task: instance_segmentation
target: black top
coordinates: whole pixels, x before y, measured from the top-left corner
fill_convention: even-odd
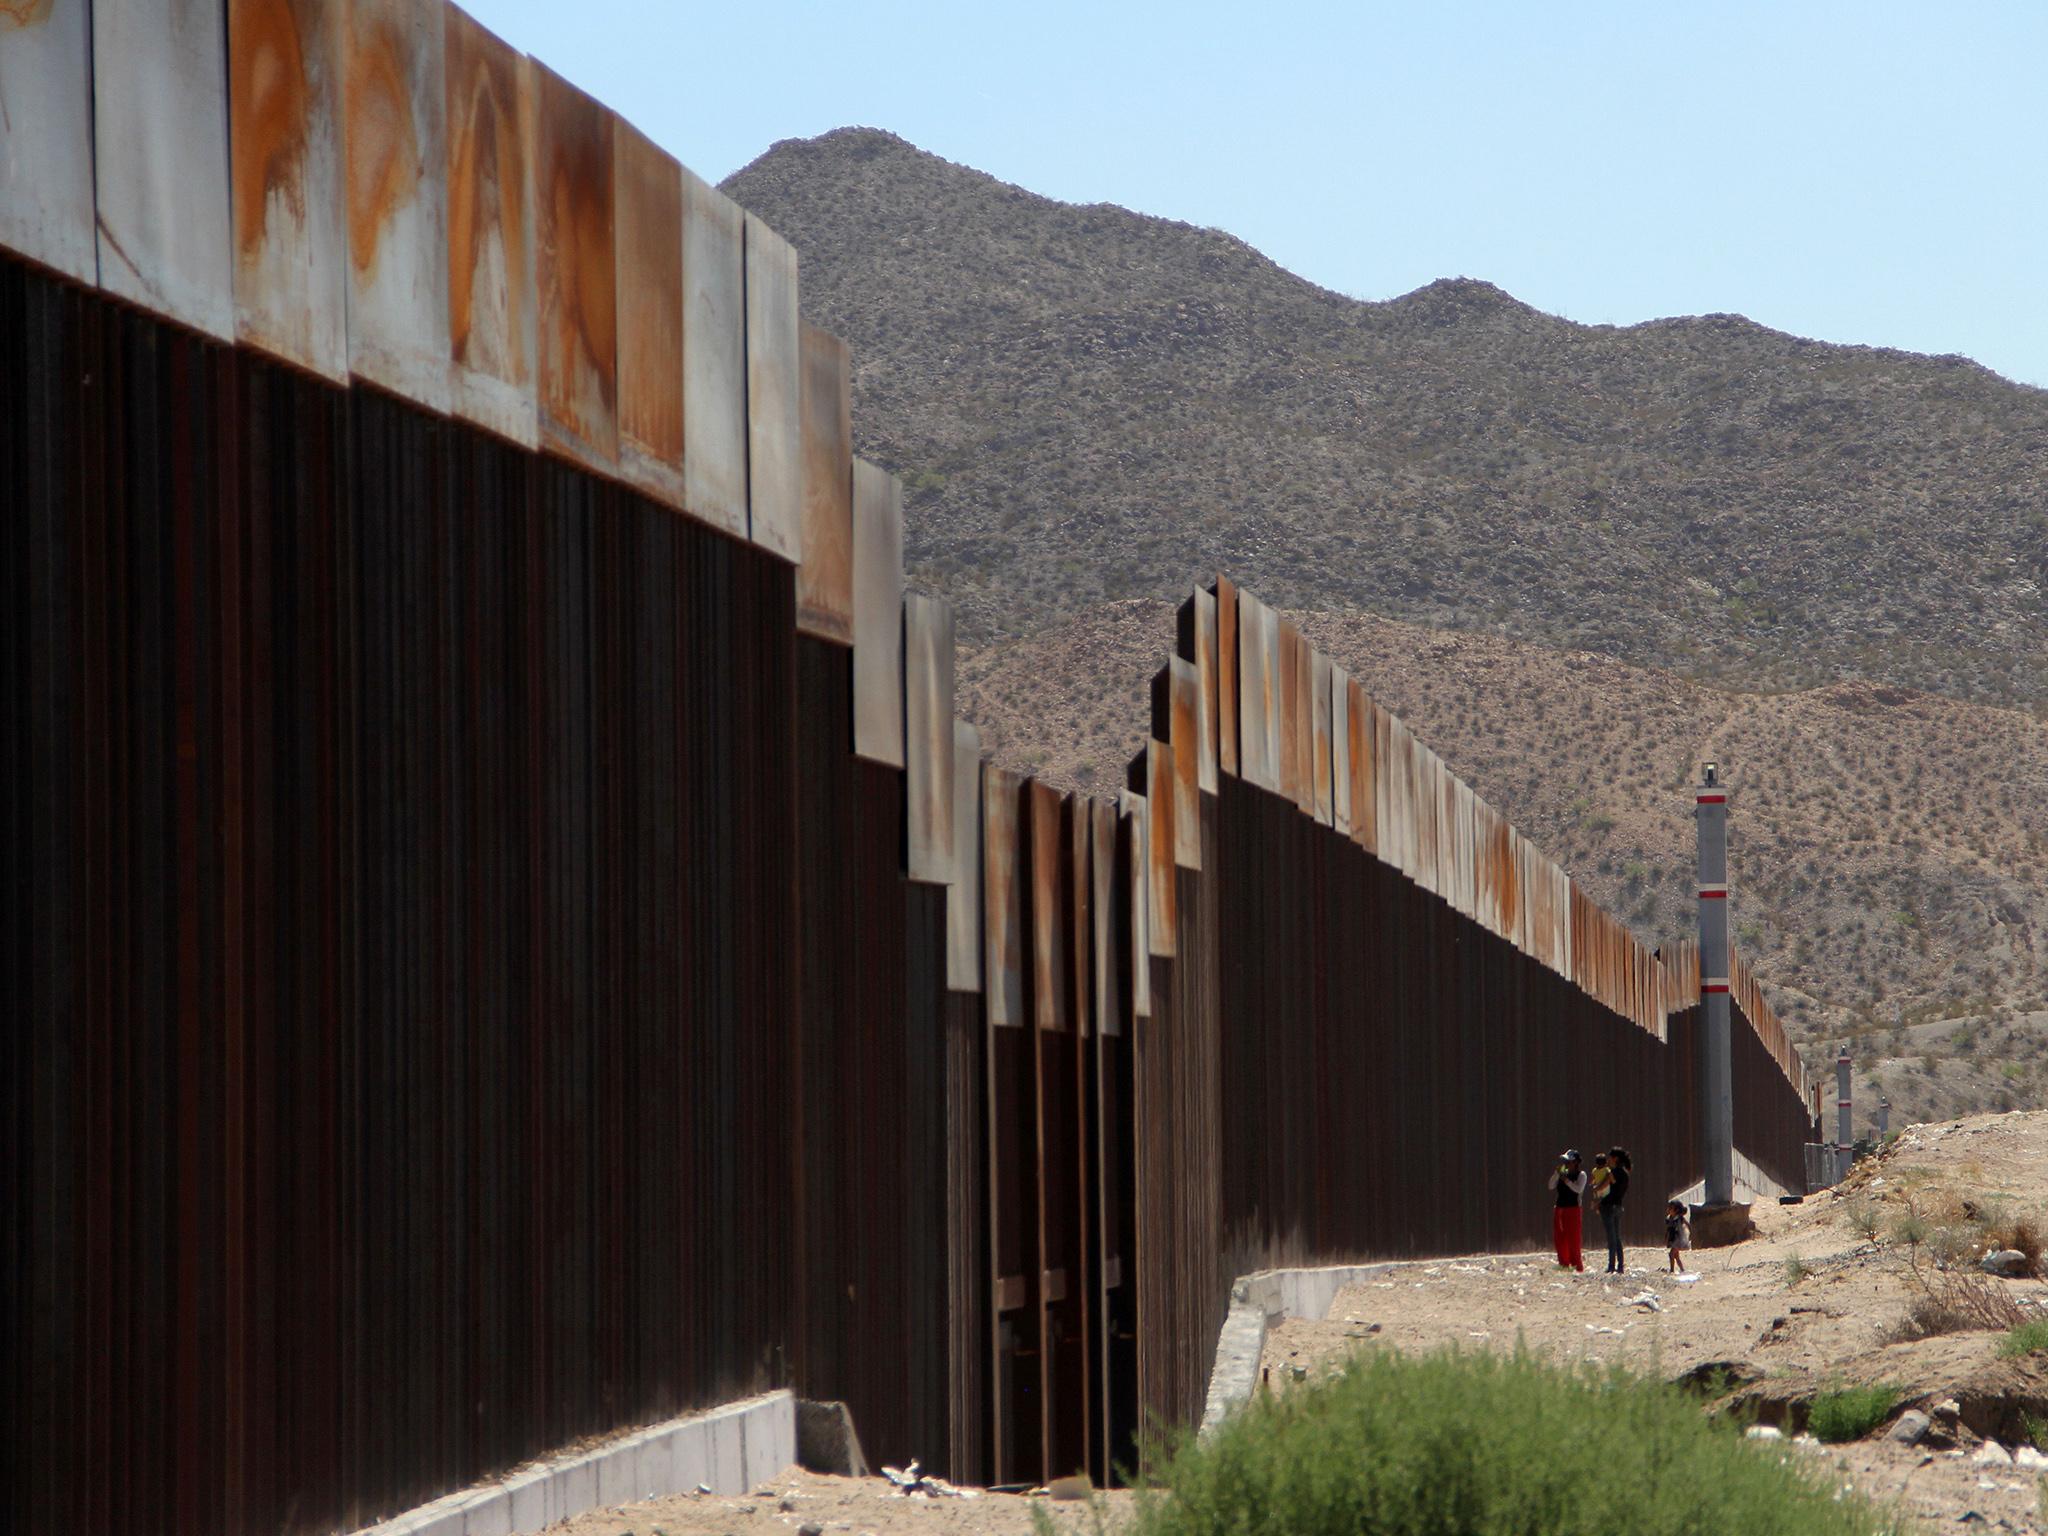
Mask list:
[[[1578,1190],[1573,1188],[1571,1180],[1576,1177],[1583,1177],[1583,1173],[1576,1175],[1560,1173],[1556,1185],[1556,1203],[1559,1208],[1577,1208],[1580,1204],[1580,1195]]]
[[[1630,1177],[1627,1169],[1615,1168],[1612,1173],[1610,1185],[1600,1201],[1600,1208],[1604,1210],[1622,1208]]]

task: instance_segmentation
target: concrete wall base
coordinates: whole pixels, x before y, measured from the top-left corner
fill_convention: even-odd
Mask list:
[[[651,1426],[588,1452],[549,1459],[496,1482],[462,1490],[368,1528],[358,1536],[511,1536],[538,1531],[586,1511],[704,1487],[717,1494],[738,1494],[775,1477],[796,1461],[796,1399],[786,1389]]]

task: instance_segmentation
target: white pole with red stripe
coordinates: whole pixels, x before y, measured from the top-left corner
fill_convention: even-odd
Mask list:
[[[1732,1070],[1729,986],[1730,971],[1726,837],[1726,791],[1719,783],[1718,765],[1706,763],[1695,795],[1698,848],[1699,950],[1701,973],[1701,1022],[1698,1063],[1704,1205],[1710,1209],[1734,1202]]]

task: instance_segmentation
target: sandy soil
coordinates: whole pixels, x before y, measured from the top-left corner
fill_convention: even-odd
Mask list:
[[[1027,1536],[1033,1531],[1032,1508],[1042,1508],[1061,1532],[1089,1532],[1095,1525],[1088,1503],[964,1490],[962,1497],[905,1496],[883,1478],[844,1478],[791,1470],[747,1496],[683,1495],[587,1513],[551,1529],[569,1536],[781,1536],[802,1532],[882,1536],[958,1536],[975,1531]],[[1114,1524],[1128,1507],[1130,1494],[1113,1492],[1100,1495],[1107,1518]]]

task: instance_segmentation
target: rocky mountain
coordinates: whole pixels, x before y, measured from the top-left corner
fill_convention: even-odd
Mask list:
[[[1142,687],[1168,646],[1170,602],[1220,570],[1288,609],[1481,790],[1650,938],[1687,922],[1684,777],[1710,748],[1741,784],[1739,924],[1796,1027],[1817,1043],[1852,1033],[1911,1067],[1913,1112],[1944,1112],[2041,1092],[2047,814],[2038,711],[2048,700],[2048,392],[2017,386],[1965,360],[1809,342],[1725,314],[1605,328],[1545,316],[1482,281],[1444,280],[1389,302],[1360,302],[1313,286],[1220,231],[1039,197],[867,129],[778,144],[724,185],[799,246],[806,312],[853,343],[856,448],[905,477],[913,581],[954,598],[962,619],[962,711],[985,724],[1003,759],[1072,784],[1111,784],[1142,730]]]
[[[805,308],[854,344],[858,448],[910,480],[910,554],[920,580],[957,598],[968,635],[1025,635],[1108,598],[1167,595],[1220,568],[1287,607],[1358,610],[1597,651],[1742,686],[1790,687],[1855,676],[1969,697],[2048,699],[2048,392],[2016,386],[1965,360],[1808,342],[1724,314],[1619,327],[1581,326],[1536,312],[1482,281],[1446,280],[1385,303],[1356,302],[1291,275],[1228,235],[1106,207],[1061,205],[940,159],[884,133],[858,129],[780,143],[725,184],[802,251]]]

